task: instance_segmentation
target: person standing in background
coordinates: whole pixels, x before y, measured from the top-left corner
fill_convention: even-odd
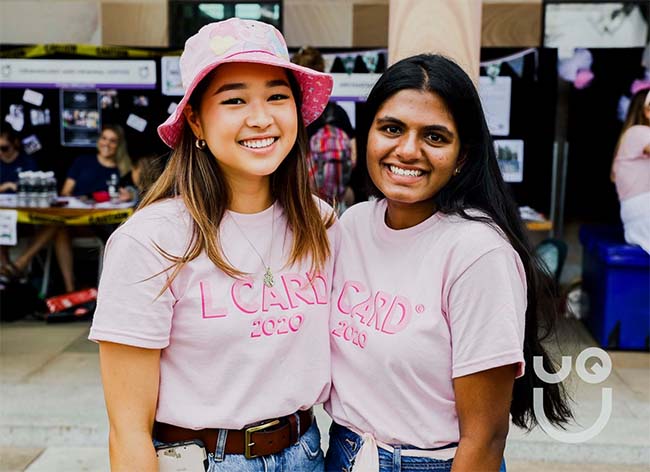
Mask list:
[[[329,102],[322,115],[307,127],[311,150],[310,167],[310,176],[315,192],[329,203],[335,202],[338,207],[339,214],[355,202],[355,195],[350,183],[351,172],[356,165],[357,157],[355,131],[345,110],[339,105],[334,102]],[[323,73],[325,64],[322,54],[316,48],[305,46],[292,56],[292,62]],[[326,126],[330,128],[323,131]],[[336,162],[331,162],[334,157]]]
[[[561,385],[544,383],[532,370],[533,359],[537,356],[548,373],[556,371],[541,341],[557,316],[550,280],[530,247],[517,208],[503,181],[477,91],[469,76],[454,62],[439,55],[423,54],[401,60],[387,69],[370,92],[366,108],[373,118],[367,135],[366,161],[378,200],[356,204],[341,217],[342,243],[335,264],[331,314],[332,390],[325,409],[333,418],[325,470],[365,472],[418,471],[506,471],[503,456],[510,420],[522,427],[536,423],[533,389],[543,389],[544,414],[550,423],[563,425],[572,417]]]
[[[643,89],[635,93],[631,101],[616,149],[611,172],[611,180],[615,182],[620,204],[620,214],[624,230],[624,236],[627,243],[640,245],[650,255],[650,89]]]

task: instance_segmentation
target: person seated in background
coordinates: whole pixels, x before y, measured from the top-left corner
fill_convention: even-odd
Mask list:
[[[640,245],[646,252],[650,253],[650,89],[644,89],[636,92],[631,101],[617,146],[611,172],[611,179],[615,183],[620,202],[620,213],[623,224],[626,243]]]
[[[15,193],[17,190],[18,178],[18,174],[23,171],[34,171],[38,169],[35,160],[21,151],[21,144],[17,135],[11,130],[0,130],[0,193]],[[11,261],[9,257],[9,250],[8,246],[0,246],[0,277],[5,279],[20,276],[20,271]]]
[[[17,190],[18,178],[18,174],[23,171],[33,171],[38,170],[35,160],[21,151],[20,141],[17,135],[11,130],[0,130],[0,193],[15,193]]]
[[[341,106],[333,102],[329,102],[323,113],[312,123],[307,128],[311,151],[310,174],[312,181],[312,187],[318,195],[329,203],[335,202],[339,214],[355,202],[355,196],[350,183],[351,173],[357,162],[355,134],[354,129],[346,112]],[[307,46],[301,48],[291,59],[293,63],[324,73],[325,63],[322,54],[315,48]],[[328,156],[328,162],[320,162],[320,156]],[[332,165],[331,157],[341,162]],[[327,126],[331,127],[325,132],[321,131]]]
[[[91,196],[97,192],[106,192],[111,182],[119,182],[121,176],[127,175],[131,170],[131,161],[128,154],[124,132],[120,125],[105,125],[97,142],[97,152],[94,156],[90,155],[79,156],[73,163],[64,182],[61,192],[61,196]],[[54,226],[47,226],[40,229],[29,247],[14,261],[13,265],[16,270],[14,274],[7,274],[16,277],[24,277],[27,268],[32,260],[50,241],[54,241],[55,252],[62,276],[66,292],[75,291],[75,283],[73,267],[73,254],[70,233],[66,227]],[[116,225],[94,225],[92,230],[102,241],[106,242]]]
[[[144,195],[161,174],[165,167],[168,158],[168,154],[160,156],[153,154],[148,154],[132,159],[132,169],[130,175],[132,185],[125,182],[121,182],[119,193],[119,200],[124,202],[133,201],[139,202]]]

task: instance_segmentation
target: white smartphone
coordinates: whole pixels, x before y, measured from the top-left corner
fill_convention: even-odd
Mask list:
[[[156,453],[158,458],[159,472],[204,472],[208,470],[208,460],[206,450],[201,440],[193,440],[167,444],[156,447]]]

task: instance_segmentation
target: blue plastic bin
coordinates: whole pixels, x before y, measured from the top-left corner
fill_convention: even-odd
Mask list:
[[[599,344],[604,348],[620,349],[649,350],[650,346],[650,256],[638,246],[625,243],[622,228],[607,226],[585,226],[580,228],[580,240],[583,246],[583,260],[582,265],[583,287],[588,296],[588,306],[584,307],[586,312],[585,323]]]

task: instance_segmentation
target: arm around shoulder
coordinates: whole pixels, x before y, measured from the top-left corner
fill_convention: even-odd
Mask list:
[[[155,416],[159,385],[160,361],[160,350],[141,348],[108,342],[100,342],[100,360],[102,380],[110,427],[109,438],[109,452],[112,471],[158,471],[158,465],[151,433]]]

